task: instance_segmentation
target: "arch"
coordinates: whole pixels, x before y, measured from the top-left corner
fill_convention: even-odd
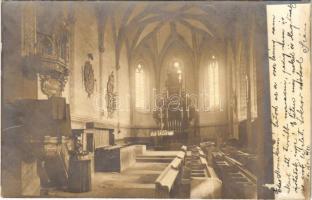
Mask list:
[[[167,53],[175,44],[180,44],[178,45],[186,51],[192,52],[192,48],[188,45],[184,38],[179,34],[175,33],[177,34],[172,34],[167,38],[164,46],[161,50],[159,55],[161,62],[163,61],[164,57]]]
[[[226,66],[224,55],[220,46],[212,46],[209,44],[213,41],[205,40],[201,47],[201,51],[199,67],[199,82],[198,80],[200,97],[199,100],[200,106],[202,111],[207,112],[220,112],[225,111],[227,103],[226,90],[227,79],[226,76],[227,71]]]
[[[161,90],[165,88],[165,82],[167,78],[167,73],[169,68],[172,64],[173,62],[177,61],[181,64],[182,76],[182,85],[183,89],[189,90],[192,91],[196,91],[196,84],[194,78],[194,72],[193,67],[194,63],[194,59],[192,55],[192,51],[189,50],[182,45],[184,44],[173,42],[167,50],[160,63],[160,76],[158,81],[160,82],[159,89]]]

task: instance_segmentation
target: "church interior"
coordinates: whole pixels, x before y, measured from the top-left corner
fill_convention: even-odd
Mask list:
[[[265,155],[273,149],[269,141],[270,129],[269,93],[269,83],[264,77],[268,75],[266,20],[265,3],[257,2],[106,2],[53,2],[11,2],[2,3],[2,105],[1,148],[2,155],[1,182],[2,195],[6,197],[90,197],[123,198],[194,198],[221,199],[264,198],[272,194],[262,185],[272,182],[271,166],[273,159]]]

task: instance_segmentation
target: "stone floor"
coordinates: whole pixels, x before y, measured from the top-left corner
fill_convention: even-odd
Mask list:
[[[166,163],[153,163],[137,162],[131,167],[127,169],[120,173],[98,172],[95,173],[93,178],[92,185],[92,191],[83,193],[74,193],[63,191],[56,190],[50,191],[46,197],[95,197],[118,198],[155,198],[155,181],[159,175],[164,169],[168,164]]]

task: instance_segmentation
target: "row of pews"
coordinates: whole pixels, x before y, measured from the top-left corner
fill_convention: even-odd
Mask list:
[[[223,182],[222,195],[223,198],[240,199],[252,199],[257,198],[257,178],[255,174],[256,168],[255,163],[255,155],[249,154],[240,150],[233,148],[226,147],[218,151],[212,152],[212,159],[213,165],[218,175]]]
[[[158,177],[155,182],[155,197],[158,198],[220,198],[221,194],[222,182],[217,176],[212,167],[207,164],[206,156],[199,146],[194,146],[189,147],[183,146],[181,149],[181,150],[165,169]]]
[[[186,165],[190,170],[191,187],[190,198],[197,198],[195,199],[204,198],[215,199],[221,197],[222,181],[219,179],[214,170],[210,165],[209,167],[206,157],[206,155],[201,148],[197,146],[193,146],[188,154],[187,159]]]

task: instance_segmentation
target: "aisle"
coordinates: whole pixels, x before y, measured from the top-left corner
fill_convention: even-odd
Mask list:
[[[83,193],[74,193],[56,190],[50,192],[46,197],[95,197],[118,198],[154,198],[155,190],[155,186],[154,182],[167,165],[166,163],[150,163],[137,162],[135,165],[124,171],[120,173],[112,172],[96,172],[93,179],[92,184],[92,191]]]

